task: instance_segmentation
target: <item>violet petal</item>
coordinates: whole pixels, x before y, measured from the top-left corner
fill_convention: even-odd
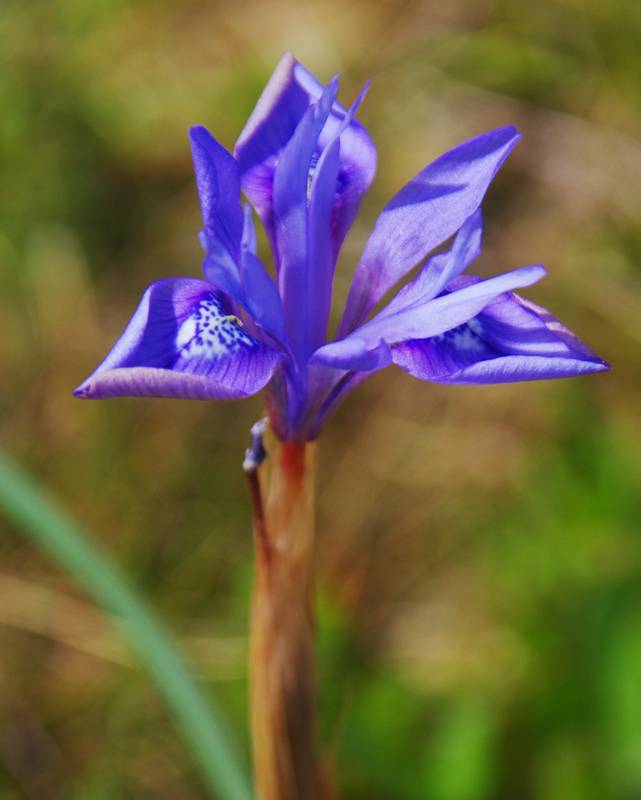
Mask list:
[[[270,239],[274,244],[273,183],[275,166],[281,152],[287,144],[309,106],[320,99],[324,86],[288,52],[280,60],[236,144],[234,152],[240,168],[243,190],[258,212]],[[358,211],[362,197],[372,182],[376,168],[376,153],[374,145],[365,128],[353,118],[341,135],[341,153],[339,173],[332,213],[332,242],[336,258],[342,242]],[[321,152],[345,117],[346,110],[336,101],[332,105],[331,112],[319,139],[317,156]]]
[[[514,127],[508,126],[483,134],[447,152],[423,170],[392,198],[379,217],[359,261],[350,290],[339,332],[342,336],[355,328],[392,287],[431,251],[455,233],[480,205],[492,179],[521,136]]]
[[[383,317],[375,317],[344,338],[321,347],[313,356],[314,362],[345,369],[364,369],[361,365],[369,352],[379,352],[382,340],[391,346],[408,340],[436,336],[461,325],[475,316],[489,303],[498,296],[513,289],[528,286],[542,278],[546,271],[539,265],[531,265],[464,287],[434,299],[401,309],[396,313]]]
[[[228,299],[207,282],[193,279],[177,278],[157,281],[149,286],[131,320],[105,360],[75,391],[77,397],[93,399],[121,396],[145,396],[208,399],[240,398],[259,392],[269,381],[281,360],[280,353],[255,339],[232,314]]]
[[[480,384],[522,381],[567,377],[606,370],[610,367],[546,310],[512,293],[501,296],[488,305],[476,317],[456,328],[436,337],[408,341],[393,347],[393,359],[395,364],[420,379],[449,384]]]

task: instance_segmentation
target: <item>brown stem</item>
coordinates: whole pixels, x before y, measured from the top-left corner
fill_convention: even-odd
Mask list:
[[[254,515],[254,534],[256,546],[256,570],[252,610],[250,667],[251,689],[251,717],[256,790],[259,800],[322,800],[320,772],[316,755],[314,637],[312,605],[314,528],[314,445],[303,442],[281,442],[272,437],[268,446],[269,458],[259,474],[248,472]],[[266,499],[264,503],[261,488],[266,484]]]

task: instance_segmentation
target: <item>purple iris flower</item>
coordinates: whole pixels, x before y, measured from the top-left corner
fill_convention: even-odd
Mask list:
[[[191,128],[190,137],[204,226],[201,236],[205,280],[179,278],[160,280],[148,287],[134,315],[108,356],[74,393],[80,397],[150,396],[209,399],[245,397],[266,389],[268,414],[282,439],[314,438],[328,414],[346,393],[375,371],[393,363],[421,380],[453,384],[480,384],[564,377],[605,370],[609,366],[544,309],[513,293],[544,276],[543,266],[527,266],[486,280],[463,273],[481,251],[481,205],[488,186],[521,136],[511,125],[485,133],[447,152],[415,176],[383,209],[359,259],[336,337],[328,341],[333,276],[341,246],[375,174],[376,152],[367,130],[354,118],[364,92],[348,111],[336,101],[337,78],[324,87],[288,53],[280,61],[239,138],[232,156],[204,127]],[[256,252],[254,209],[264,226],[274,258],[275,278],[265,269]],[[381,301],[399,284],[402,288],[380,309]],[[428,256],[454,236],[448,250]],[[420,264],[415,278],[402,282]],[[241,190],[250,204],[241,204]]]

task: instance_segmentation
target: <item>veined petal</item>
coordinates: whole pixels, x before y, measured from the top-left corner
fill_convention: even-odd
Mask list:
[[[225,263],[232,271],[237,270],[243,226],[243,215],[240,203],[240,180],[238,166],[232,155],[214,139],[207,129],[201,126],[197,126],[190,129],[190,139],[196,180],[204,226],[203,242],[210,257],[215,261]]]
[[[331,236],[332,214],[336,183],[340,165],[340,140],[338,136],[334,141],[327,145],[318,162],[311,185],[308,207],[308,248],[310,264],[305,321],[308,332],[306,347],[308,354],[321,345],[326,339],[327,329],[331,308],[332,290],[336,258]]]
[[[201,399],[241,398],[256,393],[267,384],[281,361],[280,353],[257,340],[244,329],[240,320],[233,316],[227,297],[207,282],[193,279],[179,278],[160,280],[150,285],[128,325],[105,360],[75,391],[76,396],[92,399],[122,396],[147,396]]]
[[[243,227],[236,262],[230,258],[219,257],[215,251],[210,251],[206,254],[203,266],[203,271],[211,283],[248,311],[253,321],[271,336],[279,341],[283,341],[284,331],[284,321],[282,303],[276,285],[256,254],[256,241],[251,208],[247,203],[243,212]]]
[[[472,263],[480,255],[482,243],[482,215],[479,208],[463,225],[456,236],[452,247],[447,253],[440,253],[430,259],[417,275],[415,279],[402,288],[380,312],[376,315],[378,319],[389,316],[418,303],[423,303],[439,295],[443,289]]]
[[[280,154],[290,139],[309,106],[320,99],[324,88],[290,53],[286,53],[279,62],[238,140],[234,152],[240,167],[243,190],[258,212],[272,242],[274,242],[273,198],[274,170]],[[362,197],[372,182],[376,168],[376,150],[367,132],[358,121],[352,119],[341,135],[341,154],[332,213],[332,242],[336,256],[346,233],[356,215]],[[338,102],[334,102],[326,124],[319,138],[316,156],[320,154],[344,118],[346,111]]]
[[[427,299],[436,297],[476,259],[480,254],[482,246],[482,213],[480,207],[468,218],[459,231],[453,243],[449,258],[440,274],[430,289],[429,295],[425,294],[422,298],[417,298],[417,302],[422,302]]]
[[[309,106],[290,140],[282,152],[274,175],[273,202],[276,241],[278,254],[278,282],[284,310],[286,335],[294,353],[302,365],[309,352],[307,323],[312,291],[312,263],[309,250],[309,226],[308,201],[310,170],[319,135],[327,120],[337,89],[337,81],[333,80],[318,102]]]
[[[395,364],[420,379],[449,384],[486,384],[566,377],[606,370],[609,366],[546,310],[512,293],[500,296],[488,305],[474,318],[456,328],[434,337],[409,341],[393,346],[392,355]]]
[[[365,247],[354,276],[339,333],[344,335],[355,328],[390,289],[432,250],[454,234],[480,205],[491,181],[521,136],[514,127],[509,126],[483,134],[447,152],[423,170],[390,201],[381,214]]]
[[[244,222],[241,246],[240,267],[243,303],[252,316],[255,322],[274,338],[281,342],[284,338],[284,316],[281,298],[273,278],[269,274],[256,254],[256,238],[252,215],[252,209],[249,204],[245,204],[244,211]]]
[[[348,111],[340,126],[334,132],[333,137],[326,145],[313,172],[309,189],[307,224],[308,228],[308,283],[304,311],[307,333],[305,350],[302,354],[303,358],[307,357],[325,341],[331,308],[333,281],[337,255],[333,233],[333,214],[337,181],[339,176],[341,155],[341,133],[348,128],[368,90],[370,84],[366,85]]]
[[[241,279],[241,244],[244,233],[244,218],[240,200],[240,181],[238,167],[232,155],[202,126],[194,126],[189,133],[195,174],[204,227],[199,237],[205,252],[203,271],[208,281],[242,305],[248,307],[248,300]]]
[[[278,290],[273,280],[257,256],[249,250],[243,249],[241,253],[241,263],[242,283],[244,290],[246,307],[256,323],[275,339],[281,343],[284,339],[284,319],[282,303]]]
[[[386,342],[389,346],[413,339],[423,339],[440,335],[461,325],[476,316],[487,304],[500,295],[513,289],[528,286],[541,279],[546,272],[541,265],[533,265],[468,285],[432,300],[401,309],[397,313],[382,317],[375,317],[342,339],[323,346],[313,354],[313,362],[350,370],[366,369],[362,365],[369,352],[380,352],[381,342]]]
[[[379,370],[389,365],[392,361],[392,355],[390,347],[382,338],[375,342],[354,336],[349,336],[344,339],[325,345],[315,352],[311,360],[312,365],[321,365],[335,369],[362,372]]]

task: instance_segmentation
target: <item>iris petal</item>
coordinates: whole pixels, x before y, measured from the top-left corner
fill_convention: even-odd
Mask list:
[[[243,214],[240,202],[240,181],[238,167],[232,155],[202,126],[195,126],[190,131],[190,139],[196,180],[204,226],[204,241],[208,252],[218,260],[229,263],[229,269],[237,270],[243,226]]]
[[[327,328],[330,314],[335,263],[335,255],[331,237],[332,213],[335,187],[340,165],[340,140],[338,136],[333,142],[327,145],[318,162],[311,185],[308,209],[308,246],[313,265],[309,279],[307,310],[307,355],[322,344],[326,340]]]
[[[278,351],[260,342],[245,330],[240,321],[230,313],[231,307],[226,296],[205,281],[178,278],[157,281],[148,288],[131,320],[105,360],[75,391],[76,396],[89,399],[122,396],[145,396],[208,399],[240,398],[256,393],[267,384],[280,363],[281,357]]]
[[[308,108],[280,157],[274,176],[274,204],[275,230],[278,258],[278,281],[284,309],[286,334],[294,352],[302,365],[309,353],[309,311],[314,290],[313,262],[309,247],[310,223],[308,211],[309,175],[318,139],[328,117],[337,89],[337,81],[333,81],[324,92],[320,100]]]
[[[303,356],[307,357],[326,340],[331,305],[336,256],[333,222],[333,212],[341,162],[341,135],[349,127],[369,88],[367,84],[349,109],[341,124],[333,133],[333,137],[326,145],[317,163],[310,181],[308,207],[308,235],[307,240],[309,269],[307,295],[304,307],[307,328],[306,347]]]
[[[404,286],[376,316],[379,319],[389,316],[418,303],[423,303],[435,297],[455,278],[462,272],[480,255],[482,242],[482,216],[480,208],[469,218],[459,231],[450,250],[432,257],[421,270],[413,281]]]
[[[408,341],[393,347],[393,362],[416,377],[434,382],[454,384],[486,384],[567,377],[607,370],[609,366],[546,310],[510,292],[498,298],[487,306],[476,317],[456,328],[436,337]]]
[[[320,99],[325,88],[288,52],[282,57],[237,142],[234,152],[240,168],[243,190],[256,209],[267,231],[270,241],[274,242],[273,189],[274,173],[278,159],[310,105]],[[362,197],[372,182],[376,168],[376,152],[372,141],[364,127],[353,118],[341,135],[341,148],[340,165],[332,212],[332,241],[335,257],[346,234],[357,213]],[[335,101],[319,139],[317,155],[321,153],[345,118],[346,110]]]
[[[479,136],[447,152],[423,170],[398,193],[384,208],[365,247],[354,276],[339,332],[342,336],[355,328],[392,287],[431,251],[455,233],[480,205],[492,179],[521,136],[513,126],[507,126]]]
[[[476,283],[464,286],[457,290],[426,302],[413,305],[387,316],[377,316],[344,338],[321,347],[313,356],[314,363],[322,363],[334,368],[353,369],[366,369],[362,364],[367,363],[368,353],[381,353],[381,343],[385,342],[390,346],[413,339],[438,336],[461,325],[474,317],[489,303],[500,295],[512,289],[530,285],[544,276],[546,270],[538,265],[525,267]]]
[[[240,267],[242,291],[242,300],[236,298],[245,305],[255,322],[274,338],[282,342],[284,338],[284,319],[282,302],[276,284],[256,254],[256,240],[251,207],[246,203],[244,211],[244,224],[241,248]]]
[[[237,163],[231,154],[223,148],[204,127],[195,127],[189,130],[196,178],[204,226],[201,238],[206,253],[202,269],[209,281],[244,307],[250,314],[255,322],[279,341],[283,335],[283,320],[282,305],[275,284],[256,255],[256,240],[250,206],[240,207],[240,181]]]

